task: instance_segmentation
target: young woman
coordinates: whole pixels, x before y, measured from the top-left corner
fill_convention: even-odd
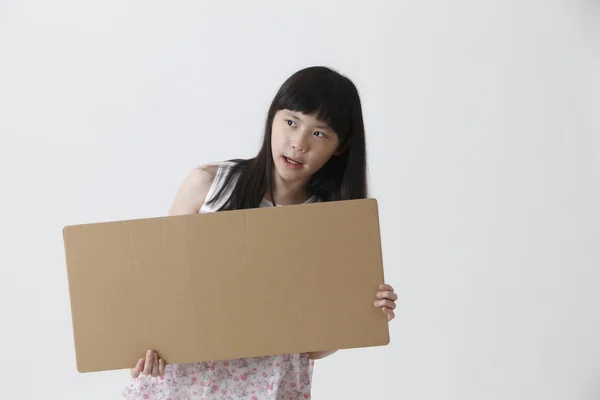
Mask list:
[[[191,171],[179,189],[169,214],[176,215],[331,201],[367,198],[367,192],[365,136],[360,98],[355,85],[346,77],[326,67],[310,67],[297,72],[285,81],[275,96],[268,112],[262,147],[256,157],[245,160],[232,160],[200,167]],[[220,400],[245,399],[254,400],[305,399],[310,397],[313,361],[333,354],[336,350],[329,351],[174,365],[166,365],[155,350],[148,350],[131,371],[132,379],[123,391],[123,399],[182,400],[187,399]],[[394,318],[397,296],[391,286],[382,284],[374,297],[374,307],[380,307],[390,321]]]

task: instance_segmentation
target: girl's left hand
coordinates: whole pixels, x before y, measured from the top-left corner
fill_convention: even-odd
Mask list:
[[[383,284],[379,286],[380,291],[376,294],[378,299],[374,304],[378,307],[381,307],[382,311],[386,313],[389,321],[395,318],[394,310],[396,307],[395,301],[399,298],[394,292],[394,289],[389,284]]]

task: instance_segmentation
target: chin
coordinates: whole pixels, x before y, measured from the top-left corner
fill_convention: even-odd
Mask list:
[[[276,168],[277,172],[280,177],[281,178],[286,181],[292,181],[305,180],[306,176],[306,174],[301,173],[292,171],[288,171],[281,168]]]
[[[306,169],[291,170],[280,164],[276,163],[274,167],[279,177],[286,181],[294,181],[305,180],[309,175]]]

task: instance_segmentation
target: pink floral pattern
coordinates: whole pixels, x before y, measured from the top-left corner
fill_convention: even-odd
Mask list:
[[[141,375],[137,378],[131,378],[122,393],[122,400],[246,400],[293,400],[310,399],[312,374],[314,363],[309,357],[307,353],[220,361],[183,364],[167,365],[164,377],[155,377]]]

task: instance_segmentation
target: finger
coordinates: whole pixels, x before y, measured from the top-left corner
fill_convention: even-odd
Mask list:
[[[397,294],[391,291],[382,291],[377,293],[377,297],[380,298],[384,298],[388,299],[392,301],[396,301],[398,298]]]
[[[389,291],[393,292],[394,290],[392,286],[388,284],[383,284],[379,286],[380,290],[385,291]]]
[[[138,378],[143,368],[144,364],[144,358],[140,358],[137,363],[135,367],[131,370],[131,376],[134,378]]]
[[[391,308],[390,309],[394,310],[396,308],[396,304],[392,301],[388,300],[379,300],[379,301],[374,302],[375,306]]]
[[[393,310],[389,309],[390,308],[383,307],[382,310],[387,314],[388,320],[389,321],[390,321],[395,318],[395,314]]]
[[[160,359],[159,362],[159,376],[164,376],[166,367],[166,364],[164,360],[162,359]]]
[[[143,375],[147,375],[151,374],[153,365],[153,353],[155,353],[151,350],[148,350],[146,354],[145,364],[143,370]]]
[[[153,358],[152,374],[152,377],[156,377],[158,376],[159,368],[158,356],[155,352]]]

